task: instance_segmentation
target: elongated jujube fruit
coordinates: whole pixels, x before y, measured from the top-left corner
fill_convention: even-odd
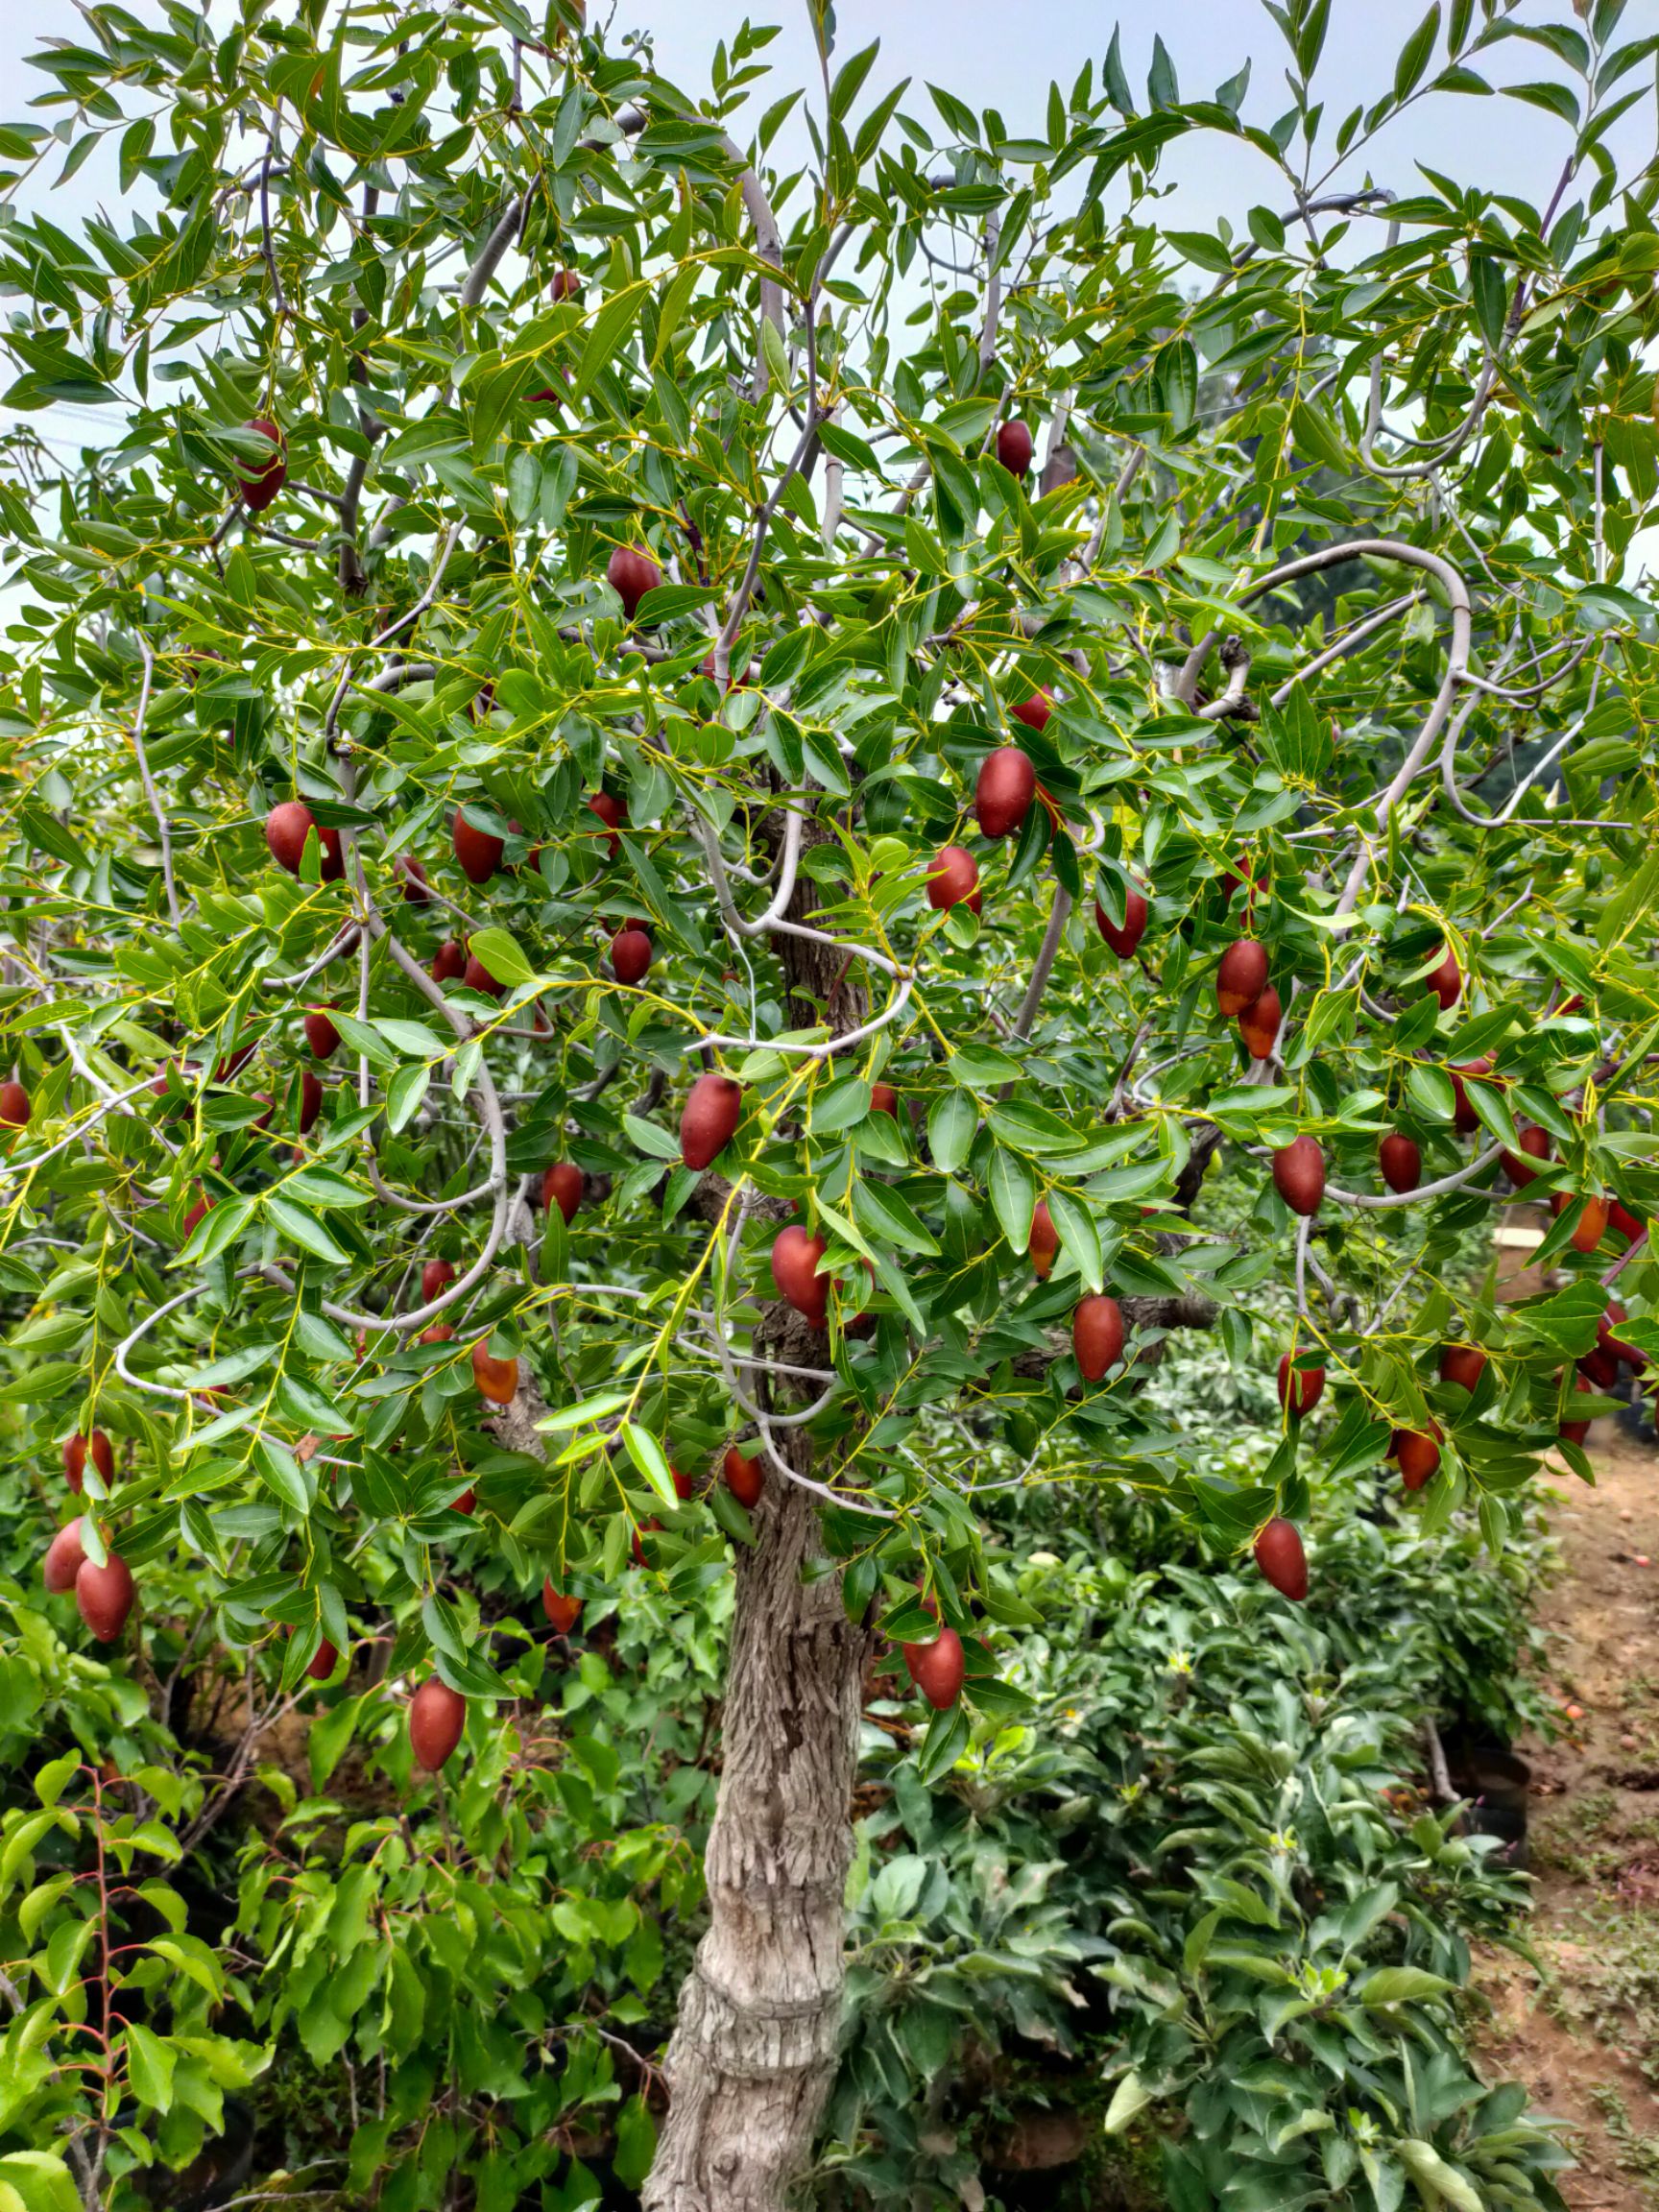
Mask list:
[[[472,1347],[471,1359],[475,1382],[480,1394],[492,1403],[504,1405],[510,1403],[517,1391],[518,1379],[518,1361],[516,1356],[495,1357],[490,1353],[487,1339],[481,1339]]]
[[[1022,828],[1037,791],[1035,766],[1022,748],[1010,745],[995,750],[986,757],[979,769],[975,792],[976,818],[982,834],[989,838],[1004,838]]]
[[[411,1697],[409,1707],[409,1737],[417,1763],[428,1772],[435,1772],[445,1764],[461,1741],[466,1721],[466,1698],[434,1674],[421,1683]]]
[[[632,621],[643,597],[661,583],[661,570],[649,557],[632,547],[617,546],[610,557],[606,571],[607,579],[622,602],[626,616]]]
[[[1326,1371],[1323,1367],[1310,1368],[1293,1367],[1290,1354],[1280,1357],[1277,1374],[1277,1391],[1281,1406],[1299,1419],[1313,1409],[1322,1396],[1326,1381]]]
[[[299,876],[308,833],[315,830],[318,837],[320,876],[324,881],[340,880],[345,870],[339,832],[334,827],[317,825],[310,809],[300,800],[280,802],[266,817],[265,835],[269,850],[278,864],[290,873]]]
[[[743,1089],[736,1081],[712,1070],[699,1076],[689,1090],[681,1118],[681,1143],[684,1166],[697,1172],[707,1168],[733,1137],[742,1114]]]
[[[1046,1200],[1039,1200],[1035,1206],[1028,1240],[1028,1254],[1035,1273],[1040,1280],[1046,1280],[1059,1248],[1059,1239]]]
[[[644,929],[636,925],[617,931],[612,942],[611,954],[613,974],[618,983],[631,987],[638,984],[649,971],[653,955],[653,941]]]
[[[1222,955],[1216,970],[1215,992],[1217,1010],[1223,1017],[1236,1018],[1260,998],[1268,983],[1269,968],[1266,949],[1254,938],[1241,938],[1229,947]]]
[[[1416,1190],[1421,1181],[1422,1165],[1420,1148],[1414,1142],[1398,1132],[1392,1132],[1382,1138],[1379,1146],[1379,1163],[1382,1178],[1392,1192],[1404,1194]]]
[[[48,1593],[60,1596],[74,1588],[79,1571],[85,1558],[81,1537],[82,1522],[78,1516],[58,1530],[46,1551],[42,1567],[44,1586]]]
[[[12,1129],[26,1128],[31,1118],[32,1107],[27,1090],[22,1083],[12,1078],[0,1084],[0,1125]]]
[[[570,1162],[559,1162],[544,1169],[542,1184],[542,1201],[544,1210],[557,1206],[566,1224],[570,1222],[581,1204],[584,1187],[583,1172]]]
[[[90,1439],[78,1432],[65,1439],[63,1447],[63,1467],[69,1489],[76,1494],[81,1494],[84,1488],[84,1468],[89,1455],[96,1470],[108,1485],[114,1479],[113,1451],[108,1436],[100,1430],[93,1430]]]
[[[771,1270],[778,1293],[816,1327],[822,1328],[826,1322],[830,1283],[817,1269],[827,1248],[826,1239],[812,1236],[799,1223],[783,1227],[773,1244],[770,1257]]]
[[[728,1488],[740,1503],[752,1510],[757,1506],[764,1489],[765,1476],[758,1457],[749,1458],[738,1446],[733,1445],[725,1453],[722,1464],[722,1475]]]
[[[1044,730],[1054,709],[1054,702],[1051,694],[1046,689],[1040,688],[1035,694],[1009,709],[1011,717],[1038,733]]]
[[[1439,1362],[1439,1373],[1442,1380],[1458,1385],[1472,1393],[1476,1387],[1487,1363],[1487,1354],[1476,1347],[1464,1344],[1449,1345],[1443,1348]]]
[[[1271,1056],[1283,1021],[1281,1001],[1276,988],[1269,983],[1238,1018],[1238,1026],[1241,1039],[1253,1059],[1262,1062]]]
[[[457,806],[452,821],[452,845],[455,856],[470,882],[478,886],[489,880],[499,869],[505,850],[505,840],[475,825],[468,816],[464,807]]]
[[[1535,1125],[1527,1125],[1519,1132],[1520,1154],[1505,1148],[1502,1154],[1502,1164],[1511,1182],[1518,1188],[1525,1188],[1535,1179],[1536,1169],[1530,1163],[1550,1159],[1550,1145],[1546,1131]]]
[[[1284,1597],[1297,1602],[1306,1599],[1309,1584],[1306,1557],[1300,1533],[1294,1524],[1281,1517],[1275,1517],[1264,1526],[1256,1538],[1253,1549],[1256,1561],[1265,1579]]]
[[[1435,1426],[1431,1432],[1397,1430],[1393,1432],[1389,1453],[1398,1465],[1404,1485],[1407,1491],[1418,1491],[1428,1482],[1440,1463],[1439,1431]]]
[[[949,844],[939,852],[927,873],[927,897],[929,904],[937,910],[946,910],[964,902],[976,917],[981,913],[982,899],[976,863],[965,848]]]
[[[287,472],[285,439],[279,426],[272,419],[261,416],[249,420],[242,427],[264,436],[275,449],[263,464],[236,459],[235,466],[242,502],[251,512],[263,512],[276,500],[285,484]]]
[[[110,1550],[102,1568],[84,1557],[75,1576],[76,1602],[84,1623],[98,1641],[110,1644],[120,1637],[133,1603],[135,1594],[132,1574],[119,1554]]]
[[[1306,1134],[1296,1137],[1291,1144],[1274,1151],[1272,1166],[1273,1181],[1281,1196],[1292,1212],[1304,1216],[1313,1216],[1317,1212],[1324,1193],[1326,1177],[1324,1156],[1317,1142]]]
[[[996,439],[997,459],[1013,476],[1022,477],[1028,472],[1034,453],[1034,439],[1028,423],[1022,418],[1014,418],[999,424]]]
[[[583,1608],[583,1599],[558,1590],[550,1576],[544,1578],[541,1595],[543,1609],[550,1625],[561,1635],[568,1636],[577,1624]]]
[[[1124,920],[1120,926],[1113,923],[1097,900],[1095,909],[1097,926],[1101,935],[1118,958],[1126,960],[1134,957],[1146,928],[1149,913],[1148,901],[1132,886],[1127,889]]]
[[[1455,1005],[1462,993],[1463,978],[1455,955],[1449,947],[1444,947],[1442,960],[1425,980],[1425,989],[1435,997],[1444,1011]]]
[[[1080,1374],[1089,1382],[1099,1382],[1121,1358],[1125,1339],[1124,1322],[1120,1307],[1114,1297],[1096,1293],[1085,1297],[1074,1310],[1072,1325],[1073,1347]]]
[[[901,1647],[912,1680],[924,1698],[936,1710],[947,1710],[959,1697],[965,1678],[965,1655],[960,1637],[951,1626],[942,1626],[937,1637],[926,1643],[905,1644]]]

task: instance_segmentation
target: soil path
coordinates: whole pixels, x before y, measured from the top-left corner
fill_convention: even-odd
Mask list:
[[[1527,2084],[1537,2106],[1572,2124],[1570,2146],[1580,2163],[1561,2183],[1572,2212],[1659,2212],[1659,1453],[1637,1444],[1610,1423],[1599,1423],[1590,1441],[1598,1480],[1593,1490],[1560,1467],[1553,1476],[1559,1500],[1550,1515],[1565,1569],[1540,1610],[1551,1636],[1551,1685],[1563,1714],[1555,1743],[1520,1744],[1534,1768],[1529,1845],[1536,1909],[1527,1933],[1541,1970],[1500,1951],[1482,1958],[1477,1983],[1496,2009],[1482,2041],[1488,2066]]]

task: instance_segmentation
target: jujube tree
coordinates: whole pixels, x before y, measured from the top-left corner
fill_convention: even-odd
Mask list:
[[[1314,87],[1326,10],[1279,8],[1291,104],[1259,122],[1245,73],[1186,100],[1160,42],[1143,99],[1111,52],[1017,122],[874,76],[815,10],[823,84],[730,136],[771,34],[744,27],[698,101],[568,1],[352,12],[248,3],[232,27],[86,8],[88,45],[43,53],[75,163],[112,132],[132,205],[68,235],[30,203],[0,231],[19,409],[103,405],[113,434],[69,466],[22,434],[1,492],[19,602],[6,655],[5,1295],[39,1497],[47,1578],[118,1651],[144,1644],[146,1575],[187,1560],[212,1634],[287,1702],[349,1665],[367,1743],[404,1724],[418,1767],[445,1775],[522,1725],[469,1565],[505,1561],[529,1625],[578,1636],[583,1601],[642,1573],[682,1593],[736,1576],[705,1937],[682,1994],[649,2205],[774,2207],[806,2154],[837,2050],[853,1757],[869,1666],[926,1702],[931,1777],[1019,1707],[974,1632],[1023,1616],[974,1515],[984,1480],[1124,1482],[1166,1495],[1296,1601],[1320,1572],[1299,1530],[1320,1476],[1373,1465],[1433,1523],[1472,1507],[1494,1552],[1543,1450],[1575,1443],[1621,1366],[1659,1353],[1645,1242],[1651,1211],[1653,620],[1626,560],[1655,493],[1653,175],[1622,180],[1607,144],[1656,42],[1620,39],[1621,0],[1535,26],[1497,0],[1431,9],[1377,101],[1329,128]],[[1204,1478],[1137,1387],[1170,1330],[1216,1327],[1235,1361],[1277,1365],[1284,1443],[1257,1484]],[[1476,97],[1517,36],[1549,81],[1515,86],[1542,141],[1535,198],[1495,197],[1431,171],[1386,188],[1387,125],[1408,104]],[[1557,1209],[1537,1256],[1565,1285],[1509,1310],[1445,1290],[1448,1257],[1516,1186]],[[1204,131],[1254,151],[1262,202],[1212,232],[1166,228],[1154,191],[1162,150]],[[1246,1220],[1206,1223],[1205,1172],[1224,1147],[1257,1183]],[[1291,1342],[1252,1328],[1252,1291],[1271,1275],[1295,1286]],[[61,143],[35,123],[0,134],[18,192]]]

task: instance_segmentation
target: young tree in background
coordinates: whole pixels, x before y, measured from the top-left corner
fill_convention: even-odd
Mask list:
[[[929,1774],[1017,1708],[973,1634],[1021,1611],[974,1513],[988,1442],[1012,1445],[1030,1480],[1104,1477],[1167,1495],[1298,1598],[1310,1482],[1390,1455],[1431,1524],[1472,1504],[1494,1552],[1541,1450],[1598,1402],[1575,1391],[1617,1276],[1628,1349],[1658,1354],[1645,1232],[1659,1190],[1643,1107],[1659,1023],[1652,962],[1652,611],[1622,579],[1655,487],[1653,176],[1618,178],[1603,133],[1651,84],[1653,38],[1622,40],[1619,0],[1532,26],[1495,0],[1431,11],[1368,106],[1328,130],[1314,84],[1325,8],[1271,10],[1289,51],[1290,108],[1263,124],[1241,75],[1185,101],[1161,43],[1143,96],[1112,50],[1033,117],[976,115],[943,90],[879,84],[818,12],[823,86],[770,106],[746,147],[728,134],[771,33],[721,47],[702,103],[661,77],[647,42],[492,0],[432,12],[246,4],[233,26],[172,6],[160,27],[90,5],[84,46],[44,52],[74,164],[112,132],[133,208],[70,234],[20,209],[0,235],[19,408],[101,404],[118,431],[70,468],[21,439],[3,500],[20,602],[4,660],[7,1390],[43,1464],[65,1436],[119,1441],[123,1474],[84,1457],[72,1579],[92,1632],[142,1650],[147,1577],[188,1561],[203,1610],[275,1703],[355,1652],[353,1723],[375,1745],[409,1690],[416,1760],[449,1772],[521,1727],[474,1560],[504,1560],[528,1614],[651,1575],[685,1593],[736,1573],[706,1933],[665,2060],[673,2096],[643,2200],[678,2212],[776,2208],[805,2158],[835,2060],[855,1727],[883,1638],[930,1703]],[[1260,1485],[1202,1479],[1135,1386],[1169,1329],[1219,1326],[1235,1360],[1253,1359],[1252,1288],[1278,1272],[1297,1288],[1283,1448]],[[1408,103],[1480,95],[1487,56],[1521,36],[1566,156],[1526,203],[1428,172],[1385,189],[1386,124]],[[1569,1285],[1509,1315],[1448,1302],[1444,1258],[1514,1180],[1560,1201],[1542,1253]],[[1155,183],[1164,149],[1203,131],[1255,149],[1262,201],[1214,234],[1166,229]],[[1262,1196],[1241,1232],[1206,1227],[1201,1186],[1219,1145],[1256,1159]],[[15,188],[61,149],[35,123],[0,134]],[[1298,1419],[1326,1391],[1342,1407],[1320,1470],[1298,1452]],[[85,2120],[75,2186],[95,2203],[110,2131]],[[811,148],[786,180],[768,162],[785,129]],[[1490,1354],[1444,1381],[1445,1342]]]

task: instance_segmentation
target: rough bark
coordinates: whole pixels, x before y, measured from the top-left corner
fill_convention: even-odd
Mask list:
[[[838,1575],[806,1575],[819,1546],[818,1503],[773,1471],[756,1515],[758,1542],[737,1557],[735,1608],[723,1713],[723,1768],[706,1865],[710,1921],[684,1987],[665,2066],[672,2101],[642,2199],[645,2212],[779,2212],[806,2161],[836,2066],[844,1979],[843,1896],[853,1845],[851,1811],[867,1632],[846,1619]],[[825,1021],[840,1035],[865,1017],[860,980],[832,948],[782,937],[775,941],[790,985],[790,1023]],[[778,1431],[791,1464],[808,1471],[810,1444],[796,1431]],[[792,920],[806,920],[816,894],[804,875],[789,908]],[[817,1467],[817,1479],[833,1479],[833,1468]],[[808,826],[808,845],[826,834]]]

